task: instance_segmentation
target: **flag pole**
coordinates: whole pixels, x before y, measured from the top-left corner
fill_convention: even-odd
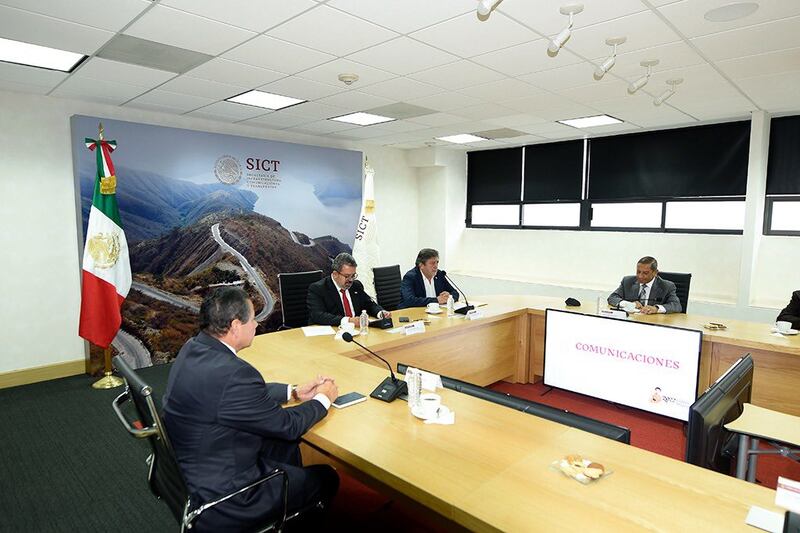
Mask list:
[[[112,374],[111,359],[111,348],[110,346],[104,349],[104,377],[93,383],[92,387],[96,389],[111,389],[122,385],[124,380]]]

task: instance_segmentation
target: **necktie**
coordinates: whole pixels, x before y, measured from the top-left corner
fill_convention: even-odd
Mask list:
[[[642,283],[641,288],[639,295],[639,301],[644,304],[646,301],[647,292],[646,285]]]
[[[343,307],[345,312],[345,316],[349,317],[353,317],[354,316],[348,299],[345,293],[346,289],[340,289],[341,294],[343,303]]]

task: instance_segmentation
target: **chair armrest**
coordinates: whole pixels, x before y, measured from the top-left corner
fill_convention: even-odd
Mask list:
[[[128,401],[130,398],[130,392],[126,387],[126,390],[112,401],[112,406],[118,417],[127,431],[137,438],[146,438],[158,434],[158,429],[154,426],[138,429],[132,426],[125,415],[122,412],[121,405]]]
[[[188,529],[192,528],[192,523],[205,511],[233,497],[257,486],[276,477],[280,476],[283,478],[282,489],[283,511],[277,530],[281,530],[283,523],[287,520],[288,502],[288,476],[285,471],[276,468],[265,476],[253,482],[230,493],[210,502],[205,503],[189,513],[184,518],[184,526]]]

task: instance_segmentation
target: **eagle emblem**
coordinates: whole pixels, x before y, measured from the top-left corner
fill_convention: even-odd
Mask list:
[[[100,269],[107,269],[111,268],[117,263],[120,252],[120,240],[118,231],[113,233],[97,233],[90,238],[88,244],[88,250],[96,267]]]

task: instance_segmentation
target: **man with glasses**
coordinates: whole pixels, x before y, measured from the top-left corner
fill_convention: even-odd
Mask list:
[[[307,305],[310,325],[318,324],[322,325],[341,326],[348,322],[358,325],[361,312],[366,309],[368,315],[380,318],[385,318],[391,316],[390,312],[382,309],[364,290],[362,283],[358,281],[356,272],[357,264],[353,256],[347,253],[340,253],[333,261],[331,276],[322,279],[310,285],[307,298]]]
[[[658,276],[658,264],[655,258],[646,255],[638,261],[635,276],[625,276],[618,287],[608,298],[608,304],[613,307],[618,307],[628,312],[640,312],[644,314],[669,313],[682,313],[682,307],[676,293],[676,288],[675,284]]]

